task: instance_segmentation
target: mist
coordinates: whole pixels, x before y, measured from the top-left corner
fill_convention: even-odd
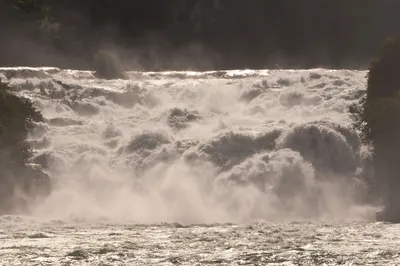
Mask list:
[[[208,265],[212,264],[231,265],[343,265],[383,265],[400,263],[397,231],[398,213],[398,172],[397,146],[398,83],[396,65],[400,58],[399,18],[400,1],[388,0],[126,0],[0,0],[0,225],[0,264],[97,265]]]
[[[1,28],[0,63],[2,79],[9,81],[18,95],[28,97],[43,114],[45,121],[37,125],[28,140],[35,154],[28,162],[41,167],[50,178],[53,186],[50,196],[32,201],[28,212],[35,216],[56,219],[107,219],[121,221],[151,222],[176,221],[187,223],[240,222],[256,219],[271,220],[312,219],[355,219],[368,220],[379,203],[371,200],[368,179],[370,148],[362,143],[348,112],[349,106],[357,103],[365,94],[365,71],[328,69],[365,69],[381,39],[396,32],[399,25],[396,19],[400,5],[392,1],[365,1],[363,6],[343,1],[252,1],[245,5],[240,1],[150,1],[78,2],[44,0],[30,3],[0,2],[0,13],[5,26]]]
[[[0,66],[50,66],[73,69],[94,69],[93,56],[100,50],[111,50],[119,56],[127,70],[203,70],[285,68],[307,69],[320,67],[339,69],[365,69],[368,63],[376,52],[380,41],[386,37],[397,34],[399,26],[397,16],[400,6],[397,1],[363,1],[361,6],[358,2],[338,1],[261,1],[255,0],[250,2],[219,0],[205,2],[196,0],[186,1],[175,0],[165,1],[89,1],[72,3],[68,1],[51,1],[43,0],[28,4],[21,1],[17,4],[12,1],[3,1],[0,8],[2,28],[0,33],[3,38],[0,49]]]
[[[362,144],[347,109],[364,95],[365,71],[339,71],[318,69],[308,70],[261,70],[193,72],[127,72],[128,79],[98,79],[92,71],[63,70],[55,68],[2,68],[1,73],[8,76],[17,93],[31,99],[46,119],[30,135],[28,139],[35,152],[29,163],[40,165],[51,178],[53,187],[49,195],[33,202],[28,208],[30,215],[43,219],[55,220],[133,222],[142,223],[180,222],[185,224],[227,222],[309,220],[372,220],[379,205],[369,199],[366,161],[370,160],[369,147]]]

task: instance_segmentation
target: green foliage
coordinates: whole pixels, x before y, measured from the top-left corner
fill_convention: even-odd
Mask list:
[[[17,0],[13,7],[19,11],[25,13],[32,13],[37,12],[40,10],[40,6],[37,0]]]
[[[48,6],[43,4],[42,1],[38,0],[17,0],[15,4],[13,6],[15,10],[17,10],[20,15],[27,18],[32,17],[34,17],[39,20],[49,17],[51,10],[52,9]]]
[[[41,37],[42,39],[46,39],[54,41],[58,40],[60,37],[60,24],[55,21],[51,14],[52,9],[48,5],[44,4],[42,0],[17,0],[13,6],[21,20],[22,21],[26,21],[30,24],[31,21],[35,21],[35,33],[36,37]]]
[[[30,147],[26,140],[30,131],[36,125],[33,123],[43,121],[41,114],[37,111],[29,100],[19,97],[12,93],[10,86],[0,80],[0,185],[0,212],[6,212],[14,210],[17,206],[26,205],[29,198],[28,196],[34,196],[38,190],[45,187],[49,188],[49,178],[39,170],[30,167],[27,163],[32,154]],[[23,197],[25,202],[20,202]]]

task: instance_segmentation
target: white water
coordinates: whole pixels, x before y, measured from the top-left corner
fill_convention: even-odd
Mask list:
[[[29,137],[35,152],[34,163],[41,163],[55,184],[51,195],[42,202],[32,205],[30,216],[0,216],[0,265],[302,265],[392,265],[399,261],[398,226],[374,222],[376,208],[365,201],[363,162],[369,155],[368,148],[362,146],[348,113],[348,106],[357,102],[365,94],[366,72],[345,70],[282,70],[199,72],[130,73],[130,80],[97,80],[91,72],[50,68],[0,68],[0,77],[11,82],[17,93],[32,100],[46,119]]]
[[[208,223],[213,222],[240,222],[255,219],[271,220],[314,219],[367,219],[372,216],[362,199],[363,190],[361,172],[362,160],[367,154],[351,124],[347,108],[364,96],[366,72],[360,71],[315,69],[311,70],[279,70],[207,72],[174,72],[150,73],[130,72],[130,80],[103,80],[95,78],[90,71],[61,70],[54,68],[2,68],[0,73],[9,80],[19,94],[32,99],[47,120],[29,137],[35,149],[35,163],[47,161],[45,166],[56,185],[54,191],[43,203],[32,207],[33,215],[55,219],[105,219],[115,221]]]

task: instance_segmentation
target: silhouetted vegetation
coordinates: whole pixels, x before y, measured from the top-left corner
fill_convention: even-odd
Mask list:
[[[9,212],[23,208],[33,199],[49,189],[49,177],[43,173],[37,166],[27,163],[32,154],[30,147],[26,140],[30,130],[34,129],[35,123],[43,120],[41,115],[33,106],[29,100],[17,96],[12,93],[8,84],[0,81],[0,185],[0,212]]]
[[[384,42],[380,51],[376,59],[371,62],[368,75],[368,80],[367,95],[362,105],[362,109],[356,110],[352,110],[358,118],[358,125],[363,133],[364,141],[373,145],[373,157],[375,173],[372,181],[374,192],[384,197],[385,211],[381,214],[380,219],[400,222],[400,163],[398,153],[400,149],[400,80],[399,76],[400,48],[400,38],[389,38]]]
[[[75,1],[64,0],[2,0],[0,4],[1,36],[9,36],[0,43],[0,61],[7,65],[48,65],[72,68],[90,68],[93,64],[93,55],[103,48],[111,48],[116,50],[124,64],[131,68],[139,67],[150,70],[191,68],[206,69],[285,67],[296,68],[323,67],[343,68],[366,67],[382,39],[398,33],[400,28],[400,21],[398,17],[400,10],[400,1],[386,0],[367,0],[359,1],[337,0],[254,0],[250,1],[234,0],[96,0]]]

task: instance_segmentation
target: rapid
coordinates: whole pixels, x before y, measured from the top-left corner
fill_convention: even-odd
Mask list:
[[[351,257],[356,245],[352,242],[363,238],[364,229],[368,227],[373,239],[386,239],[379,231],[395,230],[374,222],[377,207],[368,201],[368,171],[365,166],[371,155],[370,147],[363,145],[349,113],[349,106],[359,103],[366,91],[366,71],[317,69],[305,70],[240,70],[197,72],[192,71],[148,72],[128,72],[129,78],[109,80],[96,78],[93,72],[45,67],[37,68],[20,67],[16,68],[0,68],[0,77],[10,82],[16,94],[31,99],[45,118],[28,137],[35,154],[31,162],[38,165],[51,177],[53,189],[48,197],[30,206],[29,216],[3,216],[0,238],[6,238],[18,246],[19,240],[8,236],[23,228],[26,232],[24,245],[51,245],[52,238],[61,237],[54,245],[62,245],[49,256],[31,257],[30,263],[102,263],[107,261],[114,265],[125,265],[124,263],[168,265],[207,265],[211,264],[232,265],[264,264],[271,265],[311,265],[331,262],[336,265],[347,261],[369,263],[364,257]],[[79,241],[88,241],[99,248],[106,244],[109,249],[92,256],[94,247]],[[130,257],[124,253],[128,243],[137,255]],[[149,254],[153,244],[158,246],[155,257]],[[313,252],[317,252],[321,259],[313,262]],[[12,255],[7,262],[22,262]],[[124,239],[135,231],[135,240]],[[87,239],[80,238],[79,232],[87,232]],[[34,230],[42,232],[41,237],[35,237]],[[0,250],[13,250],[3,244]],[[245,255],[253,247],[253,256]],[[93,240],[94,234],[104,240]],[[350,231],[355,236],[348,240]],[[211,254],[210,248],[220,255]]]

